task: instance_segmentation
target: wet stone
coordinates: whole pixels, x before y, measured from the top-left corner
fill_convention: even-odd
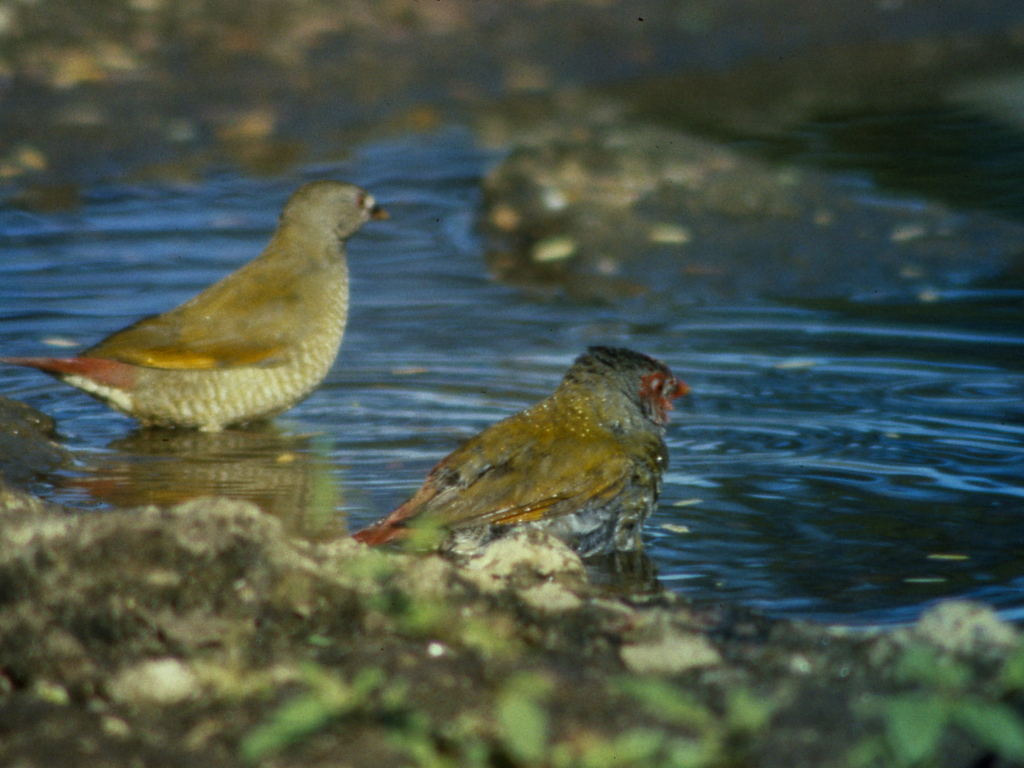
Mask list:
[[[984,213],[955,210],[940,203],[879,193],[869,197],[856,179],[764,161],[681,131],[624,120],[601,99],[580,97],[569,109],[553,102],[542,107],[530,131],[511,132],[512,149],[485,177],[481,227],[487,236],[489,269],[496,278],[542,296],[563,295],[582,300],[615,300],[670,287],[674,300],[710,301],[797,297],[803,300],[881,296],[923,300],[946,288],[977,284],[1018,268],[1024,225]]]
[[[964,600],[949,600],[935,605],[924,612],[913,628],[916,636],[948,652],[965,655],[975,655],[1005,650],[1014,647],[1019,641],[1020,633],[1012,624],[1000,618],[992,608],[982,603]]]
[[[676,674],[694,668],[710,666],[720,663],[722,657],[706,638],[698,634],[689,634],[666,632],[661,638],[648,642],[625,644],[620,651],[623,662],[629,670],[638,674]]]
[[[192,671],[178,659],[166,658],[146,661],[122,670],[109,683],[109,694],[116,701],[128,704],[143,705],[169,705],[196,698],[201,691],[198,679]]]
[[[565,543],[541,531],[529,529],[521,529],[493,541],[465,560],[462,570],[463,574],[486,592],[507,589],[513,585],[533,585],[540,580],[555,579],[579,582],[584,576],[583,562]]]
[[[25,487],[61,467],[69,466],[73,460],[72,454],[58,443],[55,420],[24,403],[0,396],[0,475],[5,481],[18,487]]]

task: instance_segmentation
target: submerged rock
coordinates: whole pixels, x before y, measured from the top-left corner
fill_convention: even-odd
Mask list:
[[[648,292],[662,293],[678,301],[732,301],[775,297],[809,300],[832,298],[936,300],[943,292],[994,279],[1020,268],[1023,225],[984,213],[956,210],[939,203],[877,192],[857,179],[760,160],[689,134],[639,122],[624,113],[624,105],[580,97],[572,102],[548,104],[546,116],[515,135],[518,145],[484,180],[482,228],[488,238],[488,263],[495,278],[544,294],[561,294],[585,300],[611,300]]]
[[[70,466],[73,462],[73,455],[57,442],[56,422],[53,418],[21,402],[0,396],[0,478],[16,487],[27,487],[59,468]]]

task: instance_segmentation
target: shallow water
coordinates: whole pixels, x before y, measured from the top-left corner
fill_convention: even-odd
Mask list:
[[[648,524],[648,552],[666,586],[695,598],[734,600],[779,615],[862,623],[909,621],[929,600],[969,595],[989,601],[1013,619],[1024,616],[1024,293],[1007,286],[939,293],[923,301],[711,304],[688,299],[682,286],[666,285],[637,299],[602,305],[537,300],[489,279],[473,225],[479,179],[491,160],[462,133],[372,145],[343,165],[305,168],[303,174],[268,182],[226,175],[194,185],[90,188],[76,211],[49,215],[1,208],[0,347],[7,354],[54,354],[86,345],[142,316],[170,308],[254,256],[266,242],[285,197],[304,180],[326,177],[356,181],[372,191],[393,218],[367,225],[349,244],[353,305],[341,356],[316,394],[265,429],[212,435],[137,431],[131,421],[37,372],[5,367],[1,391],[55,416],[67,444],[86,455],[81,470],[37,489],[47,496],[80,507],[174,501],[211,492],[254,499],[302,536],[325,537],[366,524],[405,500],[435,462],[476,431],[550,393],[573,358],[593,342],[627,346],[662,358],[694,391],[677,409],[667,437],[672,456],[659,510]]]

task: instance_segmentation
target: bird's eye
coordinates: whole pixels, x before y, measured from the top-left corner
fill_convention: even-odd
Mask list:
[[[641,381],[640,396],[647,399],[662,399],[664,396],[665,376],[660,373],[651,373],[643,376]]]

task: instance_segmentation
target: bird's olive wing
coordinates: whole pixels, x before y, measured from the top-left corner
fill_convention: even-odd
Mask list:
[[[547,452],[542,456],[531,450],[514,454],[506,464],[490,467],[459,493],[451,495],[437,510],[446,525],[455,529],[486,524],[507,525],[572,514],[583,509],[606,504],[622,491],[632,475],[634,462],[616,441],[574,439],[546,445]]]
[[[207,332],[190,337],[177,326],[170,325],[160,316],[145,319],[105,339],[82,354],[88,356],[119,360],[123,362],[146,367],[181,370],[200,370],[253,365],[270,366],[283,362],[287,346],[282,340],[251,339],[235,332]]]
[[[262,276],[263,291],[240,295],[239,282],[225,280],[215,284],[188,302],[166,313],[145,318],[126,328],[109,336],[81,354],[88,356],[106,358],[152,368],[197,370],[255,365],[268,367],[284,363],[300,323],[307,323],[314,313],[304,311],[302,277],[285,275],[278,278]],[[238,279],[244,268],[230,277]]]

